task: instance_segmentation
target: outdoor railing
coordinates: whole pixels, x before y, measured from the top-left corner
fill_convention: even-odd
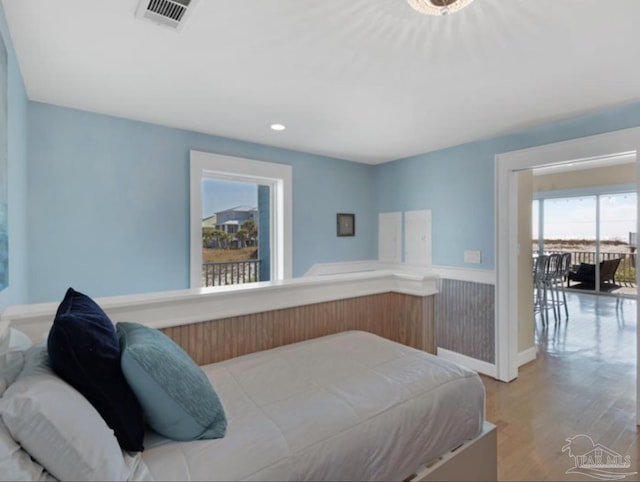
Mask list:
[[[615,275],[616,284],[629,287],[635,287],[636,273],[636,253],[622,252],[600,252],[599,257],[600,262],[618,258],[622,258]],[[596,255],[595,251],[581,251],[559,250],[549,250],[548,253],[571,253],[571,264],[577,267],[580,263],[595,264]]]
[[[247,260],[243,261],[219,262],[203,263],[202,268],[202,282],[204,287],[228,285],[248,283],[260,281],[260,266],[261,260]]]

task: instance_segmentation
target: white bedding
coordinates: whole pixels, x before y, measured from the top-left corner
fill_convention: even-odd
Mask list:
[[[223,403],[228,421],[227,433],[223,439],[175,443],[152,433],[147,436],[143,458],[153,477],[160,480],[403,480],[420,465],[480,434],[484,418],[484,387],[478,375],[469,370],[426,353],[364,332],[345,332],[248,355],[203,367]]]

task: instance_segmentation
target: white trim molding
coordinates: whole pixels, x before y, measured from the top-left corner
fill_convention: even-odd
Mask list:
[[[495,174],[496,194],[495,198],[496,240],[496,355],[497,379],[504,381],[510,381],[517,377],[519,358],[517,348],[518,341],[517,312],[518,273],[517,268],[517,176],[518,171],[557,164],[590,160],[618,155],[633,155],[636,159],[637,171],[640,171],[640,160],[637,154],[640,150],[640,127],[632,128],[509,152],[499,154],[495,156]],[[640,372],[637,382],[637,419],[640,424]],[[636,184],[640,186],[640,172]],[[640,232],[640,217],[638,217],[638,227]],[[640,350],[637,358],[640,366]],[[640,344],[640,329],[637,337]]]
[[[292,167],[288,165],[221,155],[213,153],[190,150],[190,286],[195,289],[201,287],[202,259],[202,179],[208,177],[266,185],[270,186],[271,264],[271,280],[278,280],[292,278]]]
[[[457,268],[442,266],[432,266],[431,269],[433,273],[437,274],[440,278],[447,279],[494,285],[496,284],[496,274],[494,270],[462,268]]]
[[[496,378],[496,365],[486,362],[452,351],[437,346],[437,356],[452,362],[459,364],[475,371],[491,377]]]
[[[352,273],[370,271],[374,271],[381,268],[382,264],[376,260],[364,260],[360,261],[339,262],[327,263],[317,263],[311,266],[303,276],[305,277],[316,276],[321,276],[337,274]],[[387,265],[388,266],[397,267],[397,264]]]
[[[528,363],[536,360],[538,350],[536,346],[533,346],[529,348],[519,352],[518,355],[518,368]]]
[[[494,285],[496,284],[496,275],[494,270],[461,268],[438,266],[420,265],[404,263],[386,263],[375,260],[364,260],[360,261],[327,263],[318,263],[313,265],[303,276],[316,276],[360,272],[380,270],[392,270],[399,272],[426,274],[436,275],[440,278]]]
[[[533,197],[534,200],[543,200],[560,198],[588,196],[603,195],[607,195],[632,192],[636,191],[637,185],[633,183],[622,184],[594,186],[583,188],[560,189],[544,191],[534,192]]]

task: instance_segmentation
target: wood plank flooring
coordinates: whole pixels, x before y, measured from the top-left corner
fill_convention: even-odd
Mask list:
[[[487,394],[487,420],[498,426],[498,480],[598,480],[585,475],[566,472],[575,465],[575,460],[562,450],[567,438],[582,434],[624,456],[630,455],[631,468],[619,472],[637,472],[624,480],[640,480],[640,431],[636,425],[635,410],[636,352],[636,300],[624,299],[618,306],[615,298],[569,293],[569,320],[554,324],[552,315],[549,327],[543,328],[537,319],[536,339],[539,350],[537,360],[520,368],[518,379],[507,384],[483,376]]]

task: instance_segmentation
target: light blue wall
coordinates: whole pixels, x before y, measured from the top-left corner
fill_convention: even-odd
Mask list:
[[[29,146],[29,201],[28,206],[29,302],[58,300],[69,285],[97,296],[180,289],[188,286],[189,255],[188,250],[188,150],[194,149],[293,165],[293,264],[294,276],[302,276],[313,263],[369,259],[377,257],[377,212],[432,209],[433,223],[433,261],[435,265],[494,269],[494,156],[498,153],[640,125],[640,102],[484,141],[474,142],[373,167],[349,162],[38,103],[30,102],[28,120]],[[335,213],[352,212],[356,214],[356,237],[335,236]],[[481,265],[464,265],[463,250],[478,249],[483,253]]]
[[[640,101],[608,109],[599,112],[545,125],[482,141],[470,143],[377,166],[375,172],[376,212],[402,211],[424,209],[432,209],[432,228],[433,264],[442,266],[495,269],[495,180],[494,165],[495,155],[505,152],[618,130],[640,126]],[[482,250],[482,264],[464,264],[463,259],[463,250]]]
[[[373,207],[374,167],[339,160],[191,132],[34,102],[30,102],[28,117],[29,147],[29,193],[28,216],[31,227],[28,240],[29,264],[29,302],[59,301],[68,285],[94,296],[104,296],[187,288],[189,280],[189,150],[193,149],[286,164],[293,166],[293,274],[300,277],[316,262],[369,259],[374,256],[376,219]],[[335,216],[337,212],[355,212],[358,218],[358,236],[348,239],[335,237]]]
[[[27,110],[28,102],[23,81],[16,58],[12,42],[6,22],[4,10],[0,4],[0,31],[7,49],[8,65],[8,207],[9,243],[9,286],[0,292],[0,313],[7,305],[26,303],[28,298],[27,261],[27,188]]]

